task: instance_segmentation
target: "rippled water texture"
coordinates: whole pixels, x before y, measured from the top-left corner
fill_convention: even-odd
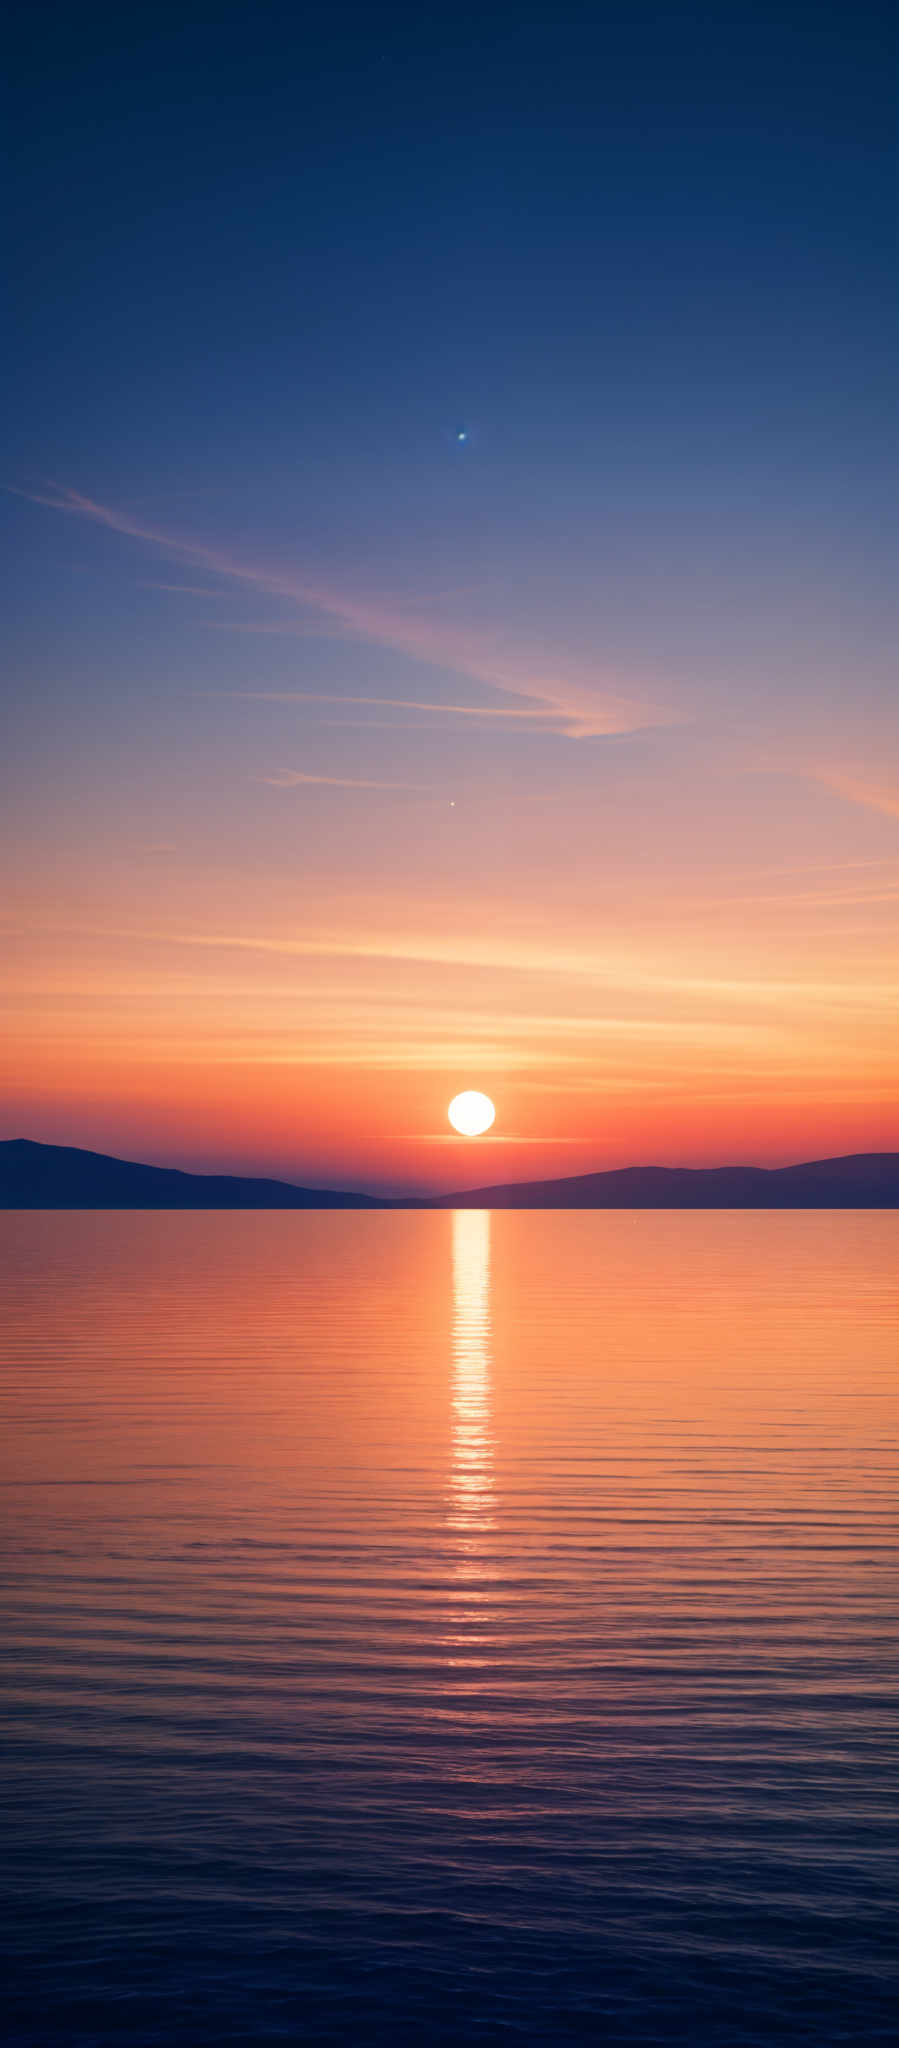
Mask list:
[[[819,2044],[887,2039],[896,1995],[896,1554],[899,1218],[891,1215],[459,1213],[3,1216],[0,1220],[3,1325],[4,1919],[15,2043],[564,2041]]]

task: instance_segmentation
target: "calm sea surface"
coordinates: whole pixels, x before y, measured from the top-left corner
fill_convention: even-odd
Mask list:
[[[897,2000],[897,1448],[899,1444],[899,1217],[888,1214],[498,1214],[2,1215],[0,1219],[3,1449],[3,1930],[14,2043],[442,2042],[855,2043],[887,2039]]]

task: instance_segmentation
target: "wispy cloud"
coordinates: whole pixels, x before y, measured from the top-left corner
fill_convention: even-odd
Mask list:
[[[786,1004],[819,1005],[840,1012],[869,1009],[892,1016],[899,998],[899,984],[891,963],[889,978],[825,979],[778,975],[715,976],[686,969],[677,972],[646,963],[643,956],[596,951],[491,934],[384,932],[333,929],[303,935],[107,926],[0,913],[0,923],[10,938],[49,932],[113,942],[121,940],[167,948],[267,956],[272,958],[404,962],[452,968],[482,969],[491,974],[552,977],[595,988],[713,1001],[740,1006],[767,1006],[780,1017]]]
[[[330,616],[320,614],[314,619],[284,619],[269,621],[221,620],[209,620],[205,622],[209,630],[223,634],[277,637],[304,640],[331,640],[357,642],[360,637],[358,630]]]
[[[430,786],[404,782],[381,781],[364,778],[342,777],[288,770],[276,775],[258,778],[267,785],[276,788],[289,789],[310,785],[352,790],[397,791],[425,792]]]
[[[822,784],[847,801],[895,818],[899,818],[899,791],[889,789],[878,783],[873,784],[864,777],[829,767],[815,767],[807,771],[812,779]]]
[[[649,702],[647,692],[634,695],[615,678],[603,673],[600,661],[580,661],[566,653],[557,662],[528,643],[511,646],[507,631],[421,613],[421,607],[381,596],[361,595],[325,586],[289,569],[250,562],[219,546],[184,538],[53,482],[44,490],[19,490],[14,494],[47,508],[93,522],[112,531],[159,548],[173,558],[313,611],[356,637],[457,672],[471,680],[533,704],[559,721],[560,728],[573,738],[600,736],[671,720],[671,712]]]
[[[484,1157],[495,1147],[523,1146],[529,1150],[541,1147],[578,1147],[584,1149],[585,1140],[581,1137],[547,1137],[527,1135],[496,1134],[492,1132],[477,1141]],[[413,1141],[424,1142],[432,1145],[460,1147],[459,1135],[452,1132],[434,1131],[407,1134],[393,1133],[394,1142],[412,1136]]]
[[[226,589],[152,580],[141,580],[139,588],[205,599],[220,600],[227,597],[228,593]]]
[[[303,691],[237,691],[229,693],[243,700],[288,703],[307,703],[326,704],[333,708],[345,706],[380,709],[491,720],[514,720],[535,723],[542,728],[548,724],[558,730],[564,729],[565,720],[558,710],[529,703],[518,705],[484,706],[427,700]],[[608,737],[626,737],[617,733]]]

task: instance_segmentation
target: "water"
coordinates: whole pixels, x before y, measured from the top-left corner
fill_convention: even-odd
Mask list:
[[[0,1219],[4,1508],[3,1880],[11,2039],[16,2043],[446,2042],[855,2043],[886,2039],[899,1985],[889,1906],[896,1889],[896,1545],[899,1217],[887,1214],[493,1214],[6,1215]]]

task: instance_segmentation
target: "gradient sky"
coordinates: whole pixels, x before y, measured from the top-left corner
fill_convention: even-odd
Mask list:
[[[19,305],[7,347],[3,618],[10,733],[2,816],[4,1052],[0,1131],[169,1163],[381,1188],[447,1186],[640,1162],[780,1161],[899,1145],[899,700],[895,672],[894,51],[887,5],[720,5],[689,10],[632,0],[622,6],[43,8],[15,15],[12,122],[18,177],[10,256]],[[461,1087],[486,1088],[499,1112],[489,1139],[451,1137],[445,1105]]]

